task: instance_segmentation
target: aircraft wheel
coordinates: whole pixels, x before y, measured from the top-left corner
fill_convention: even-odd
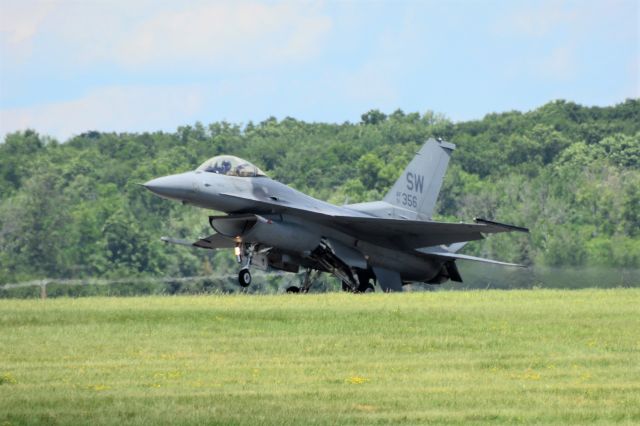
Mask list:
[[[359,288],[359,291],[363,293],[370,293],[375,292],[375,289],[372,284],[368,283],[363,287]]]
[[[240,286],[244,287],[248,287],[251,283],[252,279],[250,271],[247,269],[243,269],[239,272],[238,279]]]
[[[367,282],[366,283],[362,283],[358,285],[358,287],[356,291],[356,293],[368,293],[373,292],[376,290],[375,289],[371,283]]]
[[[300,292],[300,288],[296,286],[291,286],[286,289],[286,293],[298,293]]]

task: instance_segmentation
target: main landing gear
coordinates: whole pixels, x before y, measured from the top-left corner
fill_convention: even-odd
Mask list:
[[[354,276],[355,274],[355,282],[352,284],[347,281],[342,280],[342,290],[346,292],[361,293],[368,293],[376,291],[374,287],[369,281],[373,278],[372,274],[364,270],[356,270]]]
[[[312,283],[314,279],[316,279],[320,273],[319,271],[314,271],[310,268],[306,268],[305,274],[303,282],[300,287],[296,286],[291,286],[286,289],[286,293],[308,293]]]
[[[343,281],[342,284],[342,289],[344,292],[361,293],[368,293],[375,292],[375,288],[371,283],[359,284],[357,288],[355,290],[351,288],[351,287],[348,283]]]

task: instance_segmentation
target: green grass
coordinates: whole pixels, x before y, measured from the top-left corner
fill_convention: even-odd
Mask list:
[[[640,423],[640,289],[563,291],[478,291],[361,295],[339,294],[260,296],[221,296],[0,300],[0,425],[29,424],[348,424],[431,423],[441,424],[524,423],[579,424]]]

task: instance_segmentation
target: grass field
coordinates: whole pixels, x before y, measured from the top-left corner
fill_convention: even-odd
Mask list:
[[[0,300],[0,425],[31,424],[340,424],[435,423],[440,424],[519,423],[581,424],[640,423],[640,289],[564,291],[480,291],[360,295],[340,294],[259,296],[219,296]]]

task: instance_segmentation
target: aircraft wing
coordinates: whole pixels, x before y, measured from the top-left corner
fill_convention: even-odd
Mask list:
[[[379,239],[385,239],[394,245],[412,249],[431,246],[477,240],[483,239],[485,234],[515,231],[528,232],[526,228],[515,227],[477,219],[477,223],[473,224],[461,223],[447,223],[431,221],[421,221],[379,218],[337,217],[336,222],[346,226],[354,237],[366,240],[368,236]]]
[[[345,210],[334,206],[325,210],[319,209],[311,210],[275,201],[260,200],[255,198],[249,198],[254,203],[257,210],[266,213],[286,213],[309,219],[315,223],[337,228],[357,239],[366,241],[383,243],[403,250],[483,239],[485,234],[516,231],[523,232],[529,232],[527,228],[523,228],[482,219],[476,219],[474,224],[408,220],[380,218],[367,215],[345,215]],[[221,194],[228,197],[247,200],[248,198],[229,194]]]
[[[236,244],[232,239],[225,237],[220,234],[213,234],[213,235],[197,240],[193,242],[189,240],[179,239],[167,237],[162,237],[161,240],[166,243],[173,244],[209,249],[219,249],[234,248]]]

